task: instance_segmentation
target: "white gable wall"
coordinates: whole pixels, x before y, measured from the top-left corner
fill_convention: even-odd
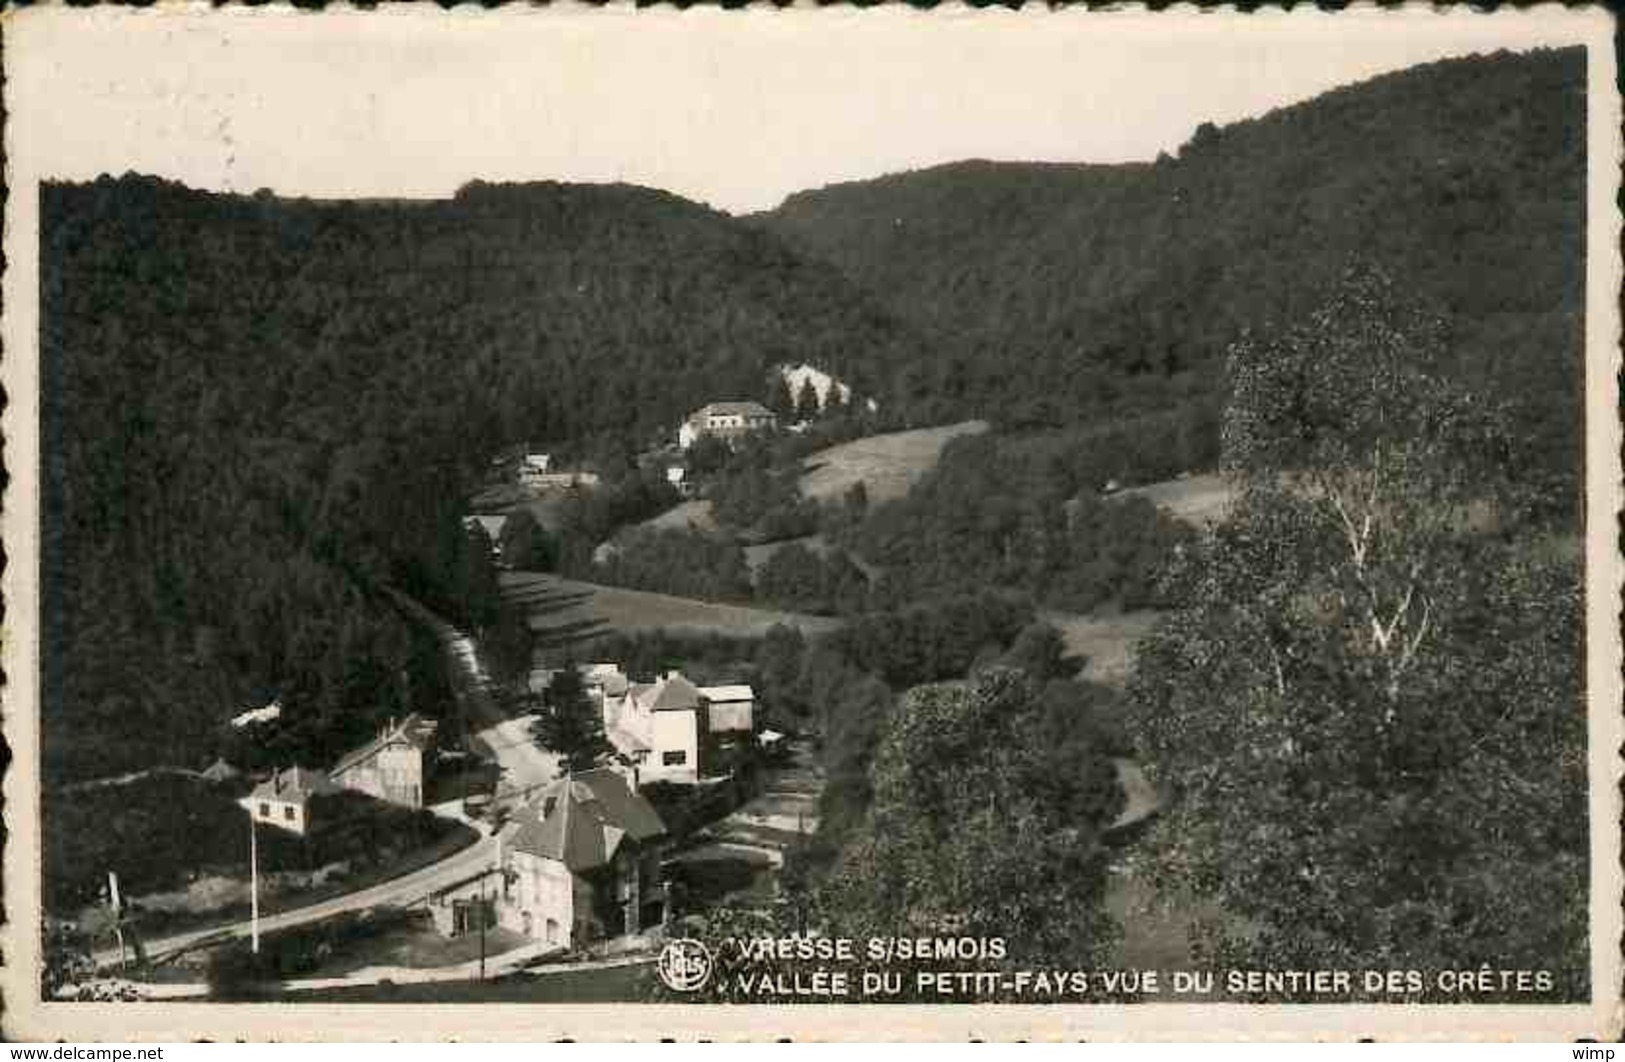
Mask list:
[[[590,917],[590,892],[586,903],[579,903],[577,880],[562,863],[526,852],[510,853],[509,867],[515,874],[505,889],[503,902],[497,905],[498,923],[504,927],[527,936],[534,940],[569,947],[574,939],[584,939],[586,934],[577,928],[577,921],[587,921]]]
[[[251,796],[242,800],[255,822],[273,826],[301,835],[306,832],[307,826],[305,805],[298,802],[273,798],[255,798]]]
[[[652,712],[651,741],[651,752],[642,773],[642,782],[662,781],[692,783],[698,780],[699,740],[697,712],[689,709]]]

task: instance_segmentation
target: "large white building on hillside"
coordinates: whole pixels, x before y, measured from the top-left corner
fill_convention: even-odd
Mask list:
[[[731,442],[750,433],[773,429],[777,424],[777,416],[763,405],[753,401],[712,402],[691,414],[678,429],[678,445],[685,450],[691,448],[700,438],[713,437]]]

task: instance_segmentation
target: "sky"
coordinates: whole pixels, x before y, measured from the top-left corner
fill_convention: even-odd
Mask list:
[[[7,21],[9,149],[29,173],[76,181],[134,170],[210,189],[330,197],[444,197],[469,180],[621,181],[659,187],[736,214],[771,207],[796,190],[967,158],[1093,162],[1144,160],[1177,148],[1203,120],[1224,124],[1376,75],[1442,57],[1580,39],[1588,24],[1573,13],[1442,14],[1431,11],[1237,15],[887,9],[760,11],[581,9],[311,13],[160,6],[154,11],[24,9]]]

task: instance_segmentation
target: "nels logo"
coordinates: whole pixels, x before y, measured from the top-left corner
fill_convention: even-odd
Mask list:
[[[657,963],[657,973],[663,984],[673,991],[684,992],[697,991],[707,983],[713,971],[713,959],[709,950],[702,942],[693,939],[683,938],[670,941],[664,946]]]

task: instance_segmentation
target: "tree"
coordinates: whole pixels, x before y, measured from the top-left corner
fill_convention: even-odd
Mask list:
[[[824,611],[828,607],[824,583],[825,569],[823,560],[803,543],[793,541],[780,546],[759,568],[756,575],[756,594],[759,599],[793,609]]]
[[[1100,838],[1123,802],[1114,767],[1102,750],[1071,744],[1060,757],[1034,684],[1018,671],[993,668],[976,676],[969,685],[924,686],[909,691],[887,727],[870,771],[874,793],[869,813],[818,895],[818,910],[827,930],[840,935],[981,935],[1005,938],[1014,965],[1087,964],[1104,956],[1115,934],[1103,905],[1108,857]]]
[[[532,738],[539,746],[559,755],[561,772],[590,770],[610,751],[599,710],[587,693],[578,668],[573,662],[567,661],[554,677],[544,697],[546,709],[532,725]]]
[[[810,375],[804,381],[797,395],[795,409],[795,414],[798,421],[810,422],[818,418],[821,406],[817,389]]]
[[[706,434],[700,436],[687,451],[686,460],[690,475],[697,477],[707,476],[719,471],[727,465],[732,455],[732,451],[726,441],[715,435]]]
[[[521,506],[510,513],[503,525],[500,537],[502,559],[508,567],[524,570],[548,571],[553,569],[558,559],[556,549],[545,529],[540,526],[528,508]]]
[[[1039,620],[1023,628],[1000,661],[1003,666],[1020,669],[1036,682],[1042,683],[1051,679],[1068,678],[1079,670],[1081,662],[1068,656],[1064,637],[1058,629],[1048,622]]]
[[[769,389],[767,405],[782,421],[790,419],[795,412],[795,403],[790,391],[788,381],[782,371],[775,370]]]
[[[836,614],[847,615],[863,612],[868,606],[870,580],[844,550],[836,548],[830,550],[823,558],[823,585],[826,603]]]
[[[807,642],[798,627],[775,623],[763,636],[755,655],[755,664],[761,687],[762,700],[771,717],[798,719],[805,713],[806,707],[797,696],[796,687]]]
[[[1130,691],[1133,726],[1152,772],[1179,795],[1156,829],[1157,862],[1169,888],[1216,901],[1224,916],[1207,930],[1220,957],[1276,967],[1543,968],[1557,972],[1559,996],[1585,994],[1585,732],[1580,684],[1580,570],[1540,540],[1485,533],[1481,511],[1496,498],[1497,411],[1479,397],[1449,385],[1436,372],[1448,353],[1436,322],[1400,302],[1381,273],[1356,267],[1305,325],[1231,350],[1232,401],[1224,419],[1224,460],[1238,494],[1228,521],[1184,550],[1170,583],[1180,607],[1141,645]]]

